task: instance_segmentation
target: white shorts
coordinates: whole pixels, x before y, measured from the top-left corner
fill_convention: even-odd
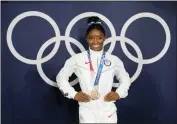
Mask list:
[[[112,113],[104,111],[100,110],[92,110],[88,108],[84,107],[81,107],[80,105],[79,110],[79,122],[82,123],[117,123],[117,111],[111,112]]]

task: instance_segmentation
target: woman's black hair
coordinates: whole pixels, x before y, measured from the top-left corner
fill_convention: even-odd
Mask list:
[[[86,37],[89,33],[89,32],[95,29],[100,30],[104,35],[105,37],[106,33],[105,35],[105,31],[101,24],[101,21],[98,17],[94,16],[93,17],[89,17],[87,21],[88,26],[89,26],[86,32]]]

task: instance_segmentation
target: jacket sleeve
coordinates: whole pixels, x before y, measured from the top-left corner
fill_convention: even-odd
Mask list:
[[[77,91],[75,91],[75,89],[71,86],[69,82],[69,78],[76,70],[76,60],[72,57],[66,61],[64,67],[61,69],[56,78],[56,81],[60,91],[62,92],[64,96],[70,99],[74,99],[74,98],[77,93]]]
[[[120,98],[124,98],[128,95],[128,91],[130,86],[130,79],[129,75],[126,71],[124,67],[124,66],[123,62],[119,59],[117,58],[116,62],[116,66],[115,75],[117,79],[117,81],[118,79],[120,84],[119,86],[116,90],[117,93],[119,94]]]

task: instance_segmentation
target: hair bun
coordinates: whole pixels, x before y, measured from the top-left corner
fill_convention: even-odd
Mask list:
[[[96,16],[91,16],[93,17],[89,17],[87,21],[87,23],[89,26],[93,24],[101,24],[101,22],[100,18]]]

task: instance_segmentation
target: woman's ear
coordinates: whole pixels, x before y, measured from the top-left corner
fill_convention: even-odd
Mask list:
[[[104,37],[104,42],[106,39],[106,34]]]
[[[87,37],[85,39],[86,42],[88,42]]]

